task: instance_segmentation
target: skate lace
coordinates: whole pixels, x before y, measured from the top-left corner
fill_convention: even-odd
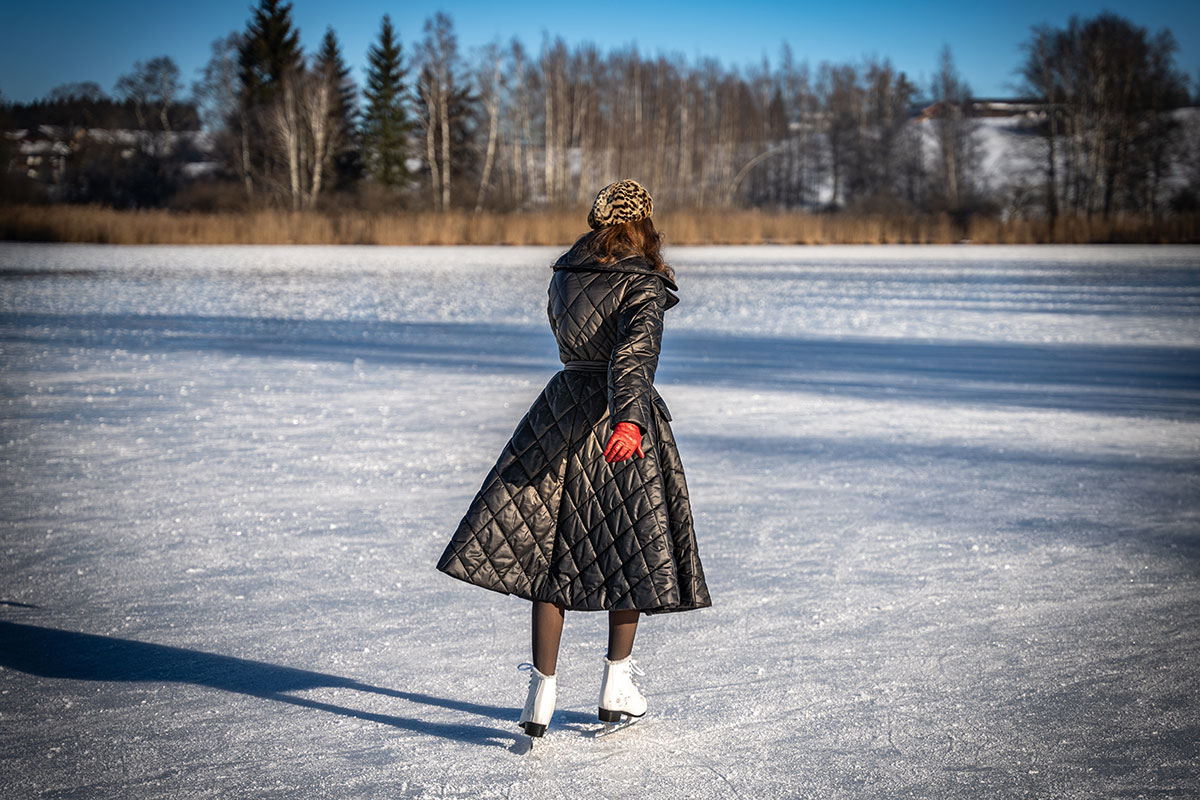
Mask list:
[[[631,673],[638,676],[643,676],[646,674],[645,670],[638,666],[634,659],[630,658],[628,663]]]
[[[522,662],[516,667],[520,671],[525,671],[530,672],[536,667],[530,662]]]

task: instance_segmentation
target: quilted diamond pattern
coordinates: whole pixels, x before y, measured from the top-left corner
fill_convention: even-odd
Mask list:
[[[677,302],[661,276],[639,261],[610,265],[557,265],[549,290],[548,312],[562,361],[607,362],[607,372],[565,370],[556,374],[533,403],[490,471],[438,563],[439,570],[472,584],[529,599],[546,600],[577,610],[640,609],[648,613],[688,610],[711,605],[697,549],[684,472],[669,424],[670,416],[652,384],[662,335],[663,311]],[[608,465],[602,451],[615,421],[633,421],[642,428],[645,457]]]

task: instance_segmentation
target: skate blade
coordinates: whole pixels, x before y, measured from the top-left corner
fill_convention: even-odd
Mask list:
[[[620,722],[604,722],[601,728],[593,733],[593,738],[597,739],[606,738],[637,724],[644,717],[637,717],[625,716]]]

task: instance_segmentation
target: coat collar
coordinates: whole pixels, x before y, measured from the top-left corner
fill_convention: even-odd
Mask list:
[[[679,298],[673,293],[678,291],[678,287],[672,277],[655,270],[639,256],[629,256],[614,262],[603,264],[593,261],[575,262],[570,257],[574,254],[570,251],[562,255],[553,266],[553,270],[611,272],[652,275],[661,279],[667,289],[667,300],[665,308],[670,308],[679,303]]]

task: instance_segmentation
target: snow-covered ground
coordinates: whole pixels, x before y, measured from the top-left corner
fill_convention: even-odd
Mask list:
[[[605,616],[569,613],[560,663],[560,706],[549,734],[530,751],[515,725],[526,682],[528,604],[450,580],[433,566],[475,489],[528,404],[557,367],[544,312],[550,248],[137,248],[0,244],[0,797],[479,797],[760,798],[1197,797],[1200,764],[1200,248],[710,248],[673,250],[683,302],[669,314],[658,385],[670,408],[688,475],[713,608],[644,619],[635,644],[651,713],[632,729],[594,738]]]

